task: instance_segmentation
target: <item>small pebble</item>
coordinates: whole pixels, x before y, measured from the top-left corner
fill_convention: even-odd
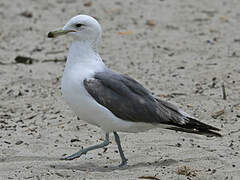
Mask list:
[[[21,140],[18,141],[14,144],[19,145],[23,143],[23,141]]]
[[[25,11],[20,14],[20,15],[27,18],[32,18],[33,16],[32,12],[28,11]]]

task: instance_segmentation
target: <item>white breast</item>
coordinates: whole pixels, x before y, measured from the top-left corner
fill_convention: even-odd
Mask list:
[[[92,78],[94,74],[94,71],[87,67],[82,64],[75,64],[74,66],[66,67],[62,78],[62,94],[66,101],[69,105],[80,118],[90,123],[95,125],[99,125],[97,118],[93,118],[92,115],[96,113],[95,111],[97,110],[96,105],[92,98],[87,92],[83,84],[83,80],[87,78]]]

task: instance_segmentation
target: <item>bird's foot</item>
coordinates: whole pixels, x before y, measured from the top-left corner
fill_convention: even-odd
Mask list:
[[[117,166],[120,168],[127,166],[127,163],[128,159],[123,159],[120,165]]]

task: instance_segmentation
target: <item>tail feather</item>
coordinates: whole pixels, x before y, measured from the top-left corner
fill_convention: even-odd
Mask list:
[[[188,122],[185,124],[176,124],[176,126],[167,128],[168,129],[179,131],[190,133],[198,134],[202,135],[211,136],[223,137],[222,136],[220,133],[214,132],[216,131],[220,131],[220,129],[207,124],[201,122],[197,120],[190,117],[188,117]]]
[[[190,133],[199,134],[209,136],[214,136],[221,137],[223,136],[219,133],[213,131],[219,131],[221,130],[217,128],[207,124],[201,122],[197,120],[190,117],[188,117],[188,120],[186,124],[176,124],[176,126],[167,128],[168,129],[179,131]]]

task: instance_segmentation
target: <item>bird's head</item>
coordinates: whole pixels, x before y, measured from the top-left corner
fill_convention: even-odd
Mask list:
[[[85,41],[94,43],[94,42],[98,41],[101,35],[102,29],[101,31],[101,27],[97,20],[90,16],[86,15],[77,15],[69,20],[65,25],[64,27],[58,30],[52,31],[48,33],[48,37],[50,38],[54,38],[61,35],[70,35],[77,41]]]

